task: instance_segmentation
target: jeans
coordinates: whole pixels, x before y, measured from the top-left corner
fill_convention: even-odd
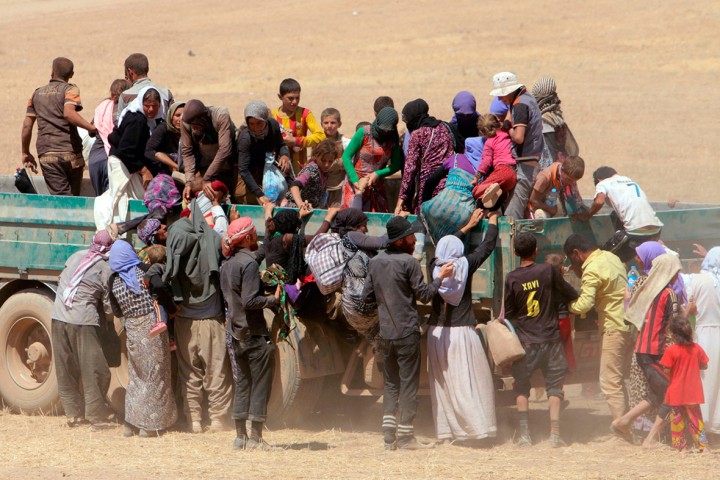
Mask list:
[[[234,420],[249,420],[257,422],[265,422],[267,418],[267,405],[270,397],[275,364],[275,354],[276,347],[267,336],[252,336],[243,342],[233,338],[234,353],[238,368],[238,376],[235,382],[235,390],[232,416]]]
[[[382,340],[384,351],[384,366],[383,431],[393,430],[393,424],[397,418],[397,432],[400,437],[413,435],[413,424],[417,409],[417,393],[419,385],[421,359],[420,354],[420,333],[416,332],[402,339],[396,340]]]
[[[505,215],[517,219],[521,219],[525,218],[525,213],[527,209],[530,197],[538,171],[538,167],[533,164],[522,163],[518,163],[516,173],[517,176],[514,191],[505,210]]]

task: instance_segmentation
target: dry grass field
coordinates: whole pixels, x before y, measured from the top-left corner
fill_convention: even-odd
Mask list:
[[[303,85],[302,104],[317,113],[330,105],[342,111],[346,135],[358,121],[371,119],[373,100],[380,95],[392,95],[398,109],[417,96],[427,100],[435,117],[450,119],[452,98],[460,89],[473,91],[483,112],[489,105],[492,74],[512,70],[529,86],[542,75],[555,77],[565,114],[588,165],[580,190],[591,193],[590,172],[601,165],[611,165],[638,181],[653,199],[718,202],[715,152],[720,151],[717,81],[720,73],[717,26],[720,20],[720,2],[597,0],[589,3],[561,0],[498,2],[459,0],[450,2],[379,0],[341,2],[288,0],[283,2],[91,0],[0,0],[0,153],[0,173],[11,173],[20,161],[20,133],[27,97],[48,80],[52,58],[65,55],[75,62],[74,82],[80,87],[86,119],[107,94],[112,80],[122,76],[125,56],[140,51],[150,58],[150,78],[171,88],[177,99],[201,98],[208,104],[227,105],[238,124],[247,101],[260,98],[275,107],[278,83],[288,75]],[[232,432],[197,435],[171,433],[159,439],[123,439],[120,427],[93,433],[87,428],[67,429],[61,417],[32,417],[2,413],[0,419],[0,478],[189,478],[521,478],[525,479],[712,478],[720,465],[717,453],[681,455],[667,449],[648,452],[611,439],[607,431],[609,419],[605,403],[574,398],[564,417],[564,435],[572,444],[566,449],[552,450],[542,442],[547,423],[546,403],[534,404],[533,428],[540,443],[527,451],[512,447],[513,408],[498,409],[500,436],[494,445],[446,446],[428,452],[386,452],[382,450],[377,405],[355,419],[340,411],[312,416],[305,429],[268,431],[266,439],[287,449],[270,453],[231,452]],[[432,438],[432,425],[427,408],[418,421],[421,437]]]

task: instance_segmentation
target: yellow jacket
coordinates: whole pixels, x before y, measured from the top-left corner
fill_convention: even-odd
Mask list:
[[[324,131],[310,110],[302,107],[298,107],[292,117],[289,117],[278,108],[272,110],[272,116],[281,125],[284,137],[286,133],[291,133],[295,138],[295,146],[291,147],[292,155],[292,162],[296,175],[307,162],[307,148],[312,147],[318,144],[326,138]]]
[[[617,256],[609,252],[597,249],[586,259],[582,266],[581,290],[579,298],[569,304],[569,310],[576,314],[586,314],[594,305],[598,315],[600,332],[607,330],[629,331],[629,327],[624,321],[624,298],[627,285],[627,275],[624,265]]]

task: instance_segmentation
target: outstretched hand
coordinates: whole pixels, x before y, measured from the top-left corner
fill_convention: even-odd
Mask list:
[[[453,275],[454,269],[454,264],[452,263],[445,263],[440,269],[438,274],[438,278],[443,279],[448,278]]]
[[[694,253],[700,257],[704,259],[707,255],[708,251],[702,245],[698,244],[693,244],[693,253]]]

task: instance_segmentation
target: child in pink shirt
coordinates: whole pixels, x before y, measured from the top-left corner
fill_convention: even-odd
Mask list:
[[[508,133],[501,128],[502,124],[496,115],[492,114],[481,115],[478,121],[478,127],[481,134],[486,138],[481,161],[476,176],[478,183],[473,190],[473,197],[481,200],[483,206],[489,209],[501,205],[500,199],[514,188],[516,183],[516,162],[511,152],[512,142]]]

